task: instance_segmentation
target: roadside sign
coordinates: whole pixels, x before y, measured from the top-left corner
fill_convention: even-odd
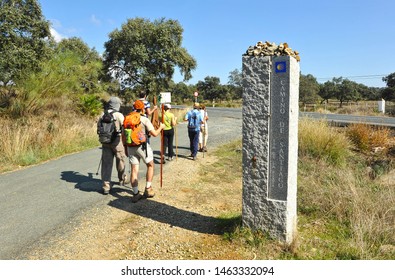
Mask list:
[[[160,95],[161,95],[160,102],[161,103],[171,103],[171,93],[169,92],[161,92]]]
[[[194,93],[195,98],[196,97],[198,96],[198,92],[196,90]]]

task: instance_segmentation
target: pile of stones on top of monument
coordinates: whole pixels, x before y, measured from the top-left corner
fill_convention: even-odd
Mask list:
[[[289,47],[287,43],[282,43],[278,45],[267,41],[264,43],[260,41],[254,46],[250,46],[246,52],[245,55],[250,56],[291,56],[295,58],[298,62],[300,61],[299,52],[293,50]]]

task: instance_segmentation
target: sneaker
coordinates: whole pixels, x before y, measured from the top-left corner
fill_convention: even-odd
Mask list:
[[[132,199],[132,203],[136,203],[137,202],[143,197],[141,193],[139,192],[135,194],[133,194]]]
[[[152,187],[148,188],[148,189],[146,188],[144,193],[144,197],[149,198],[151,198],[155,196],[155,193]]]
[[[104,195],[108,195],[109,193],[111,188],[110,185],[105,183],[102,188],[103,192]]]
[[[193,160],[196,161],[197,159],[196,155],[195,157],[194,155]]]
[[[167,159],[168,161],[172,161],[174,157],[168,157]]]

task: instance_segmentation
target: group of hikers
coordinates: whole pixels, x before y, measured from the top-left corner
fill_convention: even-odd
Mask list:
[[[172,161],[175,156],[173,147],[173,143],[177,122],[177,118],[171,111],[171,104],[163,104],[163,111],[162,121],[155,126],[149,118],[158,108],[155,104],[152,108],[145,92],[141,92],[138,100],[134,101],[132,112],[125,116],[120,111],[122,101],[117,97],[111,97],[105,106],[105,108],[97,123],[97,131],[99,136],[99,140],[102,144],[101,171],[102,186],[103,194],[109,194],[112,186],[111,177],[114,160],[115,157],[117,174],[119,181],[119,185],[124,186],[130,182],[133,194],[132,198],[132,202],[136,202],[143,198],[152,198],[155,194],[152,184],[154,173],[154,156],[152,148],[150,144],[150,137],[157,137],[163,131],[163,142],[164,148],[161,157],[162,163],[165,163],[165,155],[167,150],[167,161]],[[207,120],[209,119],[205,106],[195,102],[192,109],[187,112],[183,120],[187,122],[189,142],[190,142],[190,158],[196,161],[198,152],[207,152],[208,129]],[[143,192],[140,192],[138,174],[140,161],[143,161],[147,168],[146,173],[146,184]],[[131,175],[126,174],[125,163],[126,156],[131,166]]]

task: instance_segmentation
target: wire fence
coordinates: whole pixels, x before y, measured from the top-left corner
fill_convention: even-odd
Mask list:
[[[304,104],[300,103],[300,111],[305,112],[313,112],[334,113],[355,114],[376,115],[380,114],[382,115],[395,116],[395,102],[390,101],[386,101],[383,103],[379,103],[382,101],[370,101],[348,102],[343,102],[340,107],[340,102],[336,100],[331,100],[328,102],[322,103],[308,104]]]

